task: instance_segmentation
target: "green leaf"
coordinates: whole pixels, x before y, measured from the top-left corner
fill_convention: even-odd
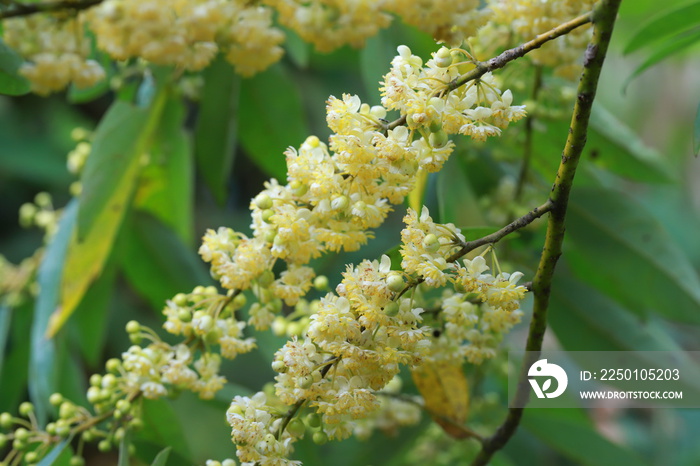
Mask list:
[[[596,432],[594,426],[586,420],[582,420],[580,415],[581,411],[572,409],[530,409],[525,411],[522,422],[523,427],[541,440],[580,465],[601,466],[618,466],[622,464],[642,465],[647,464],[639,455],[609,441]]]
[[[596,290],[580,282],[564,269],[557,272],[552,288],[550,311],[548,315],[549,322],[563,348],[568,351],[636,351],[643,352],[666,351],[679,351],[680,349],[670,336],[663,332],[660,326],[651,321],[643,321],[628,310]]]
[[[83,173],[83,191],[80,198],[77,231],[73,237],[64,270],[61,288],[61,306],[52,317],[48,331],[51,336],[66,322],[80,302],[89,286],[100,273],[110,253],[125,213],[128,208],[140,167],[140,159],[145,150],[165,104],[165,92],[160,92],[149,111],[140,110],[125,102],[117,101],[110,109],[97,129],[92,148]]]
[[[660,44],[650,56],[640,65],[636,69],[626,80],[624,85],[625,89],[631,81],[645,70],[672,55],[678,53],[700,41],[700,28],[698,28],[678,35],[671,39]]]
[[[700,103],[697,110],[694,124],[693,141],[694,155],[697,157],[700,153]]]
[[[9,306],[2,304],[4,305],[0,305],[0,376],[2,375],[2,371],[5,359],[5,352],[7,345],[8,337],[10,332],[10,326],[12,315],[12,310]]]
[[[659,223],[623,193],[599,188],[576,189],[572,196],[567,223],[567,234],[572,247],[567,248],[565,254],[574,272],[579,278],[609,295],[628,308],[642,315],[652,312],[672,320],[690,323],[700,323],[700,279],[685,255],[677,246]]]
[[[135,438],[163,447],[172,446],[173,451],[181,455],[186,458],[190,458],[190,454],[187,441],[178,418],[176,414],[168,401],[164,400],[143,400],[143,423],[151,428],[135,432]]]
[[[127,430],[121,440],[119,445],[118,460],[118,466],[129,466],[130,462],[129,460],[129,456],[130,435],[130,431]]]
[[[443,169],[438,173],[437,192],[440,223],[452,223],[461,227],[467,227],[481,225],[486,223],[483,217],[475,195],[457,157],[453,156],[446,163]]]
[[[624,54],[629,54],[649,44],[672,35],[682,32],[687,29],[700,25],[700,2],[697,2],[679,7],[670,11],[664,11],[643,25],[633,36],[629,41],[624,50]]]
[[[647,146],[636,133],[601,105],[594,105],[591,118],[591,127],[592,131],[588,141],[588,152],[597,151],[597,161],[606,168],[622,176],[644,182],[674,182],[674,176],[669,167],[669,163],[658,151]]]
[[[151,466],[165,466],[171,450],[171,447],[167,447],[160,452],[158,454],[154,459],[152,463],[151,462]]]
[[[115,258],[113,256],[107,263],[99,277],[86,292],[83,299],[76,309],[73,317],[71,329],[75,341],[80,350],[82,355],[91,367],[96,368],[101,360],[104,341],[108,322],[110,301],[114,291],[116,272]]]
[[[282,182],[286,182],[286,163],[284,153],[287,147],[300,145],[309,134],[305,118],[305,113],[298,88],[285,69],[279,64],[258,75],[254,79],[244,80],[241,87],[241,95],[240,114],[246,117],[239,119],[239,132],[241,141],[250,159],[268,175],[276,178]]]
[[[133,204],[139,209],[153,214],[176,231],[185,242],[190,243],[193,238],[193,217],[194,183],[192,148],[191,142],[184,128],[185,108],[181,99],[168,99],[150,151],[150,163],[141,171]]]
[[[76,223],[78,206],[74,199],[66,207],[59,222],[57,231],[48,246],[38,270],[37,281],[40,291],[37,297],[31,331],[31,345],[29,375],[29,389],[31,398],[35,405],[37,417],[42,425],[45,421],[49,408],[48,399],[56,390],[57,377],[56,348],[55,342],[47,336],[50,318],[59,304],[61,278],[72,232]]]
[[[26,399],[31,340],[26,337],[30,334],[33,318],[34,302],[26,302],[13,311],[12,322],[8,344],[4,357],[2,371],[0,375],[0,412],[15,411],[20,401]]]
[[[189,290],[198,285],[207,285],[213,283],[205,265],[193,251],[187,247],[175,233],[156,219],[146,214],[134,213],[124,233],[124,240],[121,257],[121,265],[129,281],[137,291],[149,301],[155,309],[159,310],[163,307],[165,300],[173,297],[176,293]]]
[[[311,45],[303,40],[295,31],[287,28],[283,28],[286,38],[284,44],[287,54],[291,59],[295,65],[302,69],[308,67],[311,51]]]
[[[117,208],[121,210],[132,189],[139,168],[140,160],[155,129],[165,102],[165,94],[156,101],[150,111],[138,108],[126,102],[118,101],[112,105],[98,126],[94,135],[91,153],[87,159],[81,179],[83,187],[80,198],[80,206],[78,218],[78,239],[82,241],[92,228],[98,218],[105,210]],[[121,202],[115,203],[118,198]]]
[[[27,94],[31,88],[30,82],[24,77],[19,75],[18,71],[24,60],[0,38],[0,94],[13,95],[20,95]]]
[[[57,445],[45,456],[37,464],[37,466],[51,466],[57,463],[58,460],[66,448],[68,446],[69,446],[73,438],[73,435],[70,435],[69,437],[61,442]]]
[[[220,55],[204,72],[204,85],[199,107],[199,113],[194,138],[194,151],[198,167],[206,183],[218,201],[222,203],[226,196],[226,184],[233,166],[237,137],[237,124],[239,112],[239,97],[241,89],[241,79],[235,72],[233,66]],[[240,113],[247,118],[251,116],[244,113]]]
[[[676,388],[682,390],[692,397],[700,395],[700,382],[697,372],[697,363],[690,358],[657,319],[644,321],[606,296],[576,280],[565,269],[558,272],[552,287],[550,310],[548,317],[551,327],[565,351],[592,351],[629,352],[633,361],[629,362],[639,367],[665,367],[668,363],[668,352],[674,353],[674,363],[685,376]]]
[[[646,145],[638,135],[603,107],[597,103],[593,109],[587,140],[582,159],[582,166],[593,164],[624,178],[647,183],[667,183],[675,181],[675,177],[669,167],[669,162],[657,151]],[[534,131],[533,146],[539,149],[533,154],[533,166],[548,179],[554,179],[560,160],[560,155],[564,147],[570,124],[564,121],[547,121],[545,131]],[[577,176],[577,185],[581,186],[583,180],[578,177],[586,173],[582,171]]]
[[[388,38],[388,34],[386,30],[381,30],[375,35],[367,39],[366,44],[360,51],[360,69],[363,83],[371,102],[379,102],[381,97],[379,90],[379,82],[383,80],[383,76],[389,71],[390,63],[396,54],[396,49],[394,43]]]

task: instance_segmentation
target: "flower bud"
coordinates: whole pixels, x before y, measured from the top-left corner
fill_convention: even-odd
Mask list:
[[[449,142],[449,138],[446,132],[442,129],[432,133],[429,138],[430,145],[434,148],[441,148],[445,146]]]
[[[298,418],[293,418],[288,424],[286,430],[294,437],[301,437],[305,433],[306,427],[304,423]]]
[[[321,431],[316,431],[318,432],[314,432],[312,439],[315,444],[320,445],[326,444],[328,440],[328,436],[325,432]]]
[[[27,416],[34,411],[34,407],[32,403],[28,402],[24,402],[20,404],[19,409],[19,413],[23,416]]]
[[[267,223],[271,223],[271,217],[275,214],[274,210],[270,209],[267,209],[262,211],[262,218],[263,222]]]
[[[306,417],[305,421],[308,426],[312,428],[317,428],[321,426],[322,422],[322,418],[320,414],[316,413],[311,413],[306,416]]]
[[[434,253],[438,251],[440,247],[440,243],[436,235],[431,233],[431,234],[426,235],[422,243],[423,247],[430,253]]]
[[[398,303],[392,301],[384,307],[384,312],[387,316],[392,317],[396,316],[398,313],[400,308]]]
[[[447,47],[443,47],[437,51],[434,56],[435,61],[436,65],[440,67],[445,68],[452,64],[452,56],[450,51]]]
[[[53,406],[59,406],[63,401],[63,396],[59,393],[53,393],[49,398],[49,403]]]
[[[273,202],[270,196],[265,193],[260,193],[255,197],[254,202],[257,207],[262,210],[272,209]]]
[[[329,288],[329,282],[327,277],[323,275],[318,275],[320,276],[315,277],[313,284],[314,288],[318,291],[327,291]]]
[[[266,270],[262,272],[262,273],[258,278],[258,282],[261,287],[266,288],[270,287],[271,286],[275,279],[274,273],[270,270]]]
[[[399,292],[405,288],[405,282],[402,275],[396,272],[392,272],[387,275],[386,282],[387,288],[393,292]]]
[[[277,361],[273,361],[271,366],[274,371],[279,373],[283,373],[287,372],[288,368],[286,364],[283,361],[279,360],[275,360]]]
[[[140,331],[140,325],[137,321],[133,320],[132,320],[127,323],[126,328],[126,332],[130,334],[134,334]]]

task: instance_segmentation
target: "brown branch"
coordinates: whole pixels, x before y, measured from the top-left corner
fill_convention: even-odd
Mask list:
[[[90,8],[101,3],[104,0],[83,0],[79,1],[61,0],[63,1],[39,3],[28,3],[12,2],[10,8],[4,11],[0,11],[0,20],[15,17],[29,16],[37,13],[41,13],[65,11],[78,11]]]
[[[554,28],[517,47],[504,51],[499,55],[484,62],[476,62],[474,69],[464,74],[450,82],[445,89],[449,92],[456,89],[470,81],[477,79],[489,72],[502,68],[510,62],[524,56],[528,53],[543,46],[546,43],[568,33],[577,28],[591,22],[593,11],[573,19]],[[389,130],[393,129],[406,123],[406,117],[405,115],[389,124],[385,127]]]
[[[516,431],[529,398],[530,389],[527,379],[528,367],[538,359],[547,325],[547,313],[553,275],[557,261],[561,254],[565,231],[565,220],[569,198],[577,166],[585,145],[590,115],[597,88],[599,78],[614,26],[617,13],[621,0],[602,0],[593,12],[594,33],[585,53],[583,72],[579,83],[577,99],[573,112],[570,129],[550,198],[553,205],[548,223],[545,243],[538,268],[532,285],[534,294],[533,318],[530,325],[526,347],[527,354],[520,372],[515,398],[504,422],[493,435],[484,441],[479,455],[474,459],[472,466],[486,465],[494,453],[503,447]]]
[[[481,238],[471,241],[461,243],[461,249],[447,258],[447,262],[454,262],[467,254],[473,250],[484,245],[496,243],[508,235],[528,225],[538,218],[551,211],[554,205],[551,199],[542,205],[536,208],[497,231]]]
[[[529,113],[525,121],[525,139],[524,144],[523,157],[517,181],[516,189],[514,197],[515,201],[519,201],[522,195],[526,181],[533,150],[533,129],[535,117],[533,114]],[[534,69],[535,77],[534,75],[533,86],[531,96],[532,101],[536,102],[542,85],[542,67],[538,65]]]
[[[519,218],[508,224],[499,230],[481,238],[471,241],[459,243],[460,249],[446,259],[447,262],[454,262],[461,258],[476,248],[490,244],[495,244],[506,236],[528,225],[538,218],[550,211],[553,207],[552,200],[548,201]],[[412,288],[424,282],[424,278],[420,277],[413,281],[407,283],[406,287],[397,294],[394,300],[399,298]]]

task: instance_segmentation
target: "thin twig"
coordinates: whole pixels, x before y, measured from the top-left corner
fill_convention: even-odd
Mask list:
[[[552,200],[549,200],[542,205],[536,208],[497,231],[481,238],[471,241],[461,243],[461,248],[447,259],[448,262],[453,262],[477,248],[488,244],[492,244],[496,243],[508,235],[528,225],[538,218],[551,211],[554,207]]]
[[[490,244],[495,244],[506,236],[528,225],[538,218],[550,211],[553,207],[553,201],[549,200],[542,205],[534,209],[523,216],[517,219],[495,232],[472,241],[458,243],[461,248],[446,259],[447,263],[453,263],[475,249]],[[420,277],[415,280],[408,283],[398,294],[394,299],[398,299],[411,289],[424,282],[424,278]]]
[[[600,75],[621,0],[602,0],[593,12],[594,33],[585,53],[583,74],[579,83],[577,100],[575,104],[568,136],[550,198],[553,203],[546,233],[545,243],[538,268],[532,285],[534,294],[533,317],[530,325],[526,347],[527,354],[521,369],[515,397],[506,419],[493,435],[484,441],[479,455],[474,459],[472,466],[486,465],[494,453],[503,447],[515,432],[520,422],[523,412],[522,406],[526,405],[529,399],[530,388],[527,379],[528,368],[539,357],[547,324],[547,312],[553,275],[557,261],[561,254],[565,231],[565,220],[569,198],[577,166],[585,145],[590,115]]]
[[[524,126],[525,134],[525,138],[523,152],[523,158],[518,177],[515,191],[514,200],[519,201],[522,195],[526,180],[533,151],[533,128],[535,117],[531,112],[526,118]],[[535,66],[534,71],[535,74],[533,82],[533,86],[531,96],[532,101],[536,103],[542,84],[542,66]]]
[[[0,12],[0,20],[14,17],[29,16],[38,13],[66,11],[78,11],[90,8],[101,3],[104,0],[87,0],[77,1],[63,0],[65,1],[38,3],[25,3],[13,2],[11,9]]]
[[[424,410],[433,418],[439,419],[459,431],[463,438],[473,438],[481,443],[484,439],[481,435],[465,426],[455,420],[435,412],[413,397],[409,395],[401,393],[393,393],[380,391],[375,394],[389,398],[393,398],[404,402],[413,404]]]

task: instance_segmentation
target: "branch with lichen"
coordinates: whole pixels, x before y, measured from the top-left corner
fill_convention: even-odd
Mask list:
[[[602,67],[611,37],[617,13],[621,0],[602,0],[593,13],[594,34],[585,52],[583,73],[580,80],[569,133],[550,197],[551,208],[543,251],[533,283],[534,300],[533,315],[526,345],[527,356],[523,362],[513,406],[523,406],[528,402],[530,388],[526,378],[529,366],[536,361],[540,352],[547,325],[547,315],[552,281],[557,261],[562,253],[562,246],[565,235],[565,221],[569,198],[578,164],[586,142],[589,119]],[[520,422],[524,408],[514,407],[509,410],[505,421],[494,434],[483,442],[481,451],[472,464],[474,466],[487,464],[493,454],[504,446],[515,432]]]
[[[9,18],[29,16],[38,13],[71,12],[75,12],[88,9],[101,3],[104,0],[88,0],[76,1],[66,0],[64,1],[36,3],[10,2],[8,8],[4,11],[0,11],[0,20]]]

